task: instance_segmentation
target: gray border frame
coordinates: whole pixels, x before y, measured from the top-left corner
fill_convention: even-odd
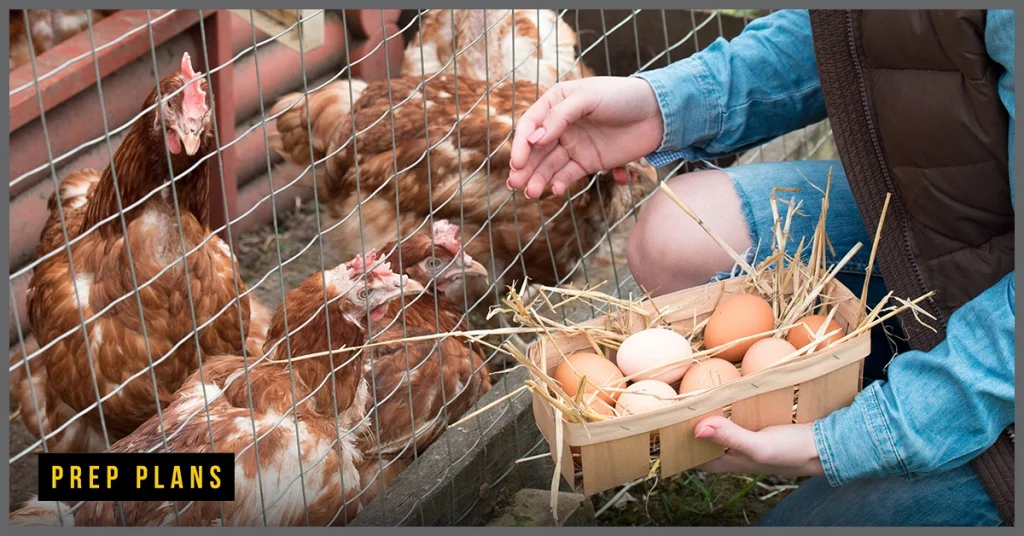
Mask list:
[[[524,0],[514,2],[491,0],[449,0],[442,2],[428,2],[404,0],[392,0],[382,5],[364,0],[326,6],[324,2],[308,2],[305,8],[358,8],[379,9],[384,8],[423,9],[425,3],[431,8],[481,8],[485,7],[525,9],[550,8],[548,2]],[[928,2],[912,0],[892,1],[864,0],[841,2],[834,0],[825,0],[817,2],[791,2],[781,5],[771,2],[740,2],[742,8],[780,9],[787,8],[831,8],[842,9],[854,7],[884,9],[947,9],[965,7],[966,2],[952,2],[948,0],[935,0]],[[691,0],[632,0],[628,2],[603,0],[578,1],[564,2],[557,8],[590,9],[693,9],[709,8],[708,2],[695,2]],[[168,8],[170,3],[153,0],[128,1],[95,2],[106,8],[135,9]],[[280,3],[266,0],[251,0],[247,2],[230,0],[218,2],[217,8],[255,9],[280,7]],[[35,8],[82,8],[81,3],[68,0],[42,1]],[[6,484],[0,491],[0,498],[6,504],[9,500],[9,465],[1,464],[0,475]],[[892,531],[922,534],[941,532],[952,529],[918,528],[887,528],[880,531],[887,533]],[[173,7],[179,9],[210,9],[210,5],[194,0],[176,0]],[[4,233],[0,240],[0,261],[9,264],[9,233]],[[341,529],[317,528],[305,530],[343,530],[364,533],[387,530],[389,534],[393,529],[357,527],[346,527]],[[5,519],[3,524],[17,533],[48,534],[62,529],[40,529],[34,532],[29,529],[11,527]],[[8,424],[0,432],[3,448],[9,458],[10,428]],[[1013,8],[1015,2],[1003,0],[994,2],[986,2],[985,8]],[[441,534],[455,530],[474,530],[474,528],[445,527],[420,529],[433,533]],[[3,189],[7,194],[0,201],[3,211],[9,214],[10,205],[8,181],[4,181]],[[595,528],[538,529],[534,530],[584,533]],[[1024,241],[1017,225],[1016,258],[1024,256],[1021,246]],[[8,142],[0,148],[0,161],[9,162],[9,134]],[[792,534],[795,529],[785,528],[762,528],[772,534]],[[103,528],[79,527],[87,534],[101,534],[110,529]],[[9,286],[5,285],[0,293],[10,309]],[[10,411],[9,400],[0,398],[0,407],[6,412]],[[226,527],[218,529],[218,533],[240,531],[243,528]],[[244,530],[274,532],[273,528],[254,527]],[[828,531],[844,533],[858,529],[840,528]],[[9,385],[9,372],[3,372],[4,386]],[[717,530],[736,531],[743,527],[722,527]],[[5,123],[9,123],[8,111],[0,111]],[[175,531],[174,526],[154,529],[160,531]],[[1019,159],[1014,172],[1020,177],[1021,167]],[[5,338],[8,334],[9,325],[1,327]],[[1019,467],[1017,463],[1017,485],[1021,481]],[[1015,61],[1018,70],[1021,62],[1018,56]],[[1022,145],[1018,138],[1014,152]],[[1020,327],[1022,321],[1016,320],[1016,327]],[[701,528],[692,528],[688,530],[709,530]],[[496,528],[497,532],[510,529]],[[1017,201],[1022,195],[1018,190]]]

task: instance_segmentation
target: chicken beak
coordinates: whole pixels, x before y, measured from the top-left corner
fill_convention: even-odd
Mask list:
[[[188,156],[194,156],[199,148],[199,136],[195,134],[187,134],[182,136],[181,135],[183,147],[185,151]]]
[[[485,267],[471,258],[469,262],[457,263],[454,264],[438,276],[436,284],[438,291],[445,292],[452,283],[457,280],[472,277],[482,277],[486,279],[489,274]]]
[[[487,269],[481,264],[475,260],[471,260],[468,264],[465,265],[465,275],[469,276],[470,275],[485,277],[485,278],[489,275]]]
[[[402,280],[402,284],[393,286],[391,289],[381,292],[380,297],[377,301],[378,306],[386,304],[400,297],[403,293],[407,296],[414,296],[424,291],[424,287],[418,282],[403,275]]]

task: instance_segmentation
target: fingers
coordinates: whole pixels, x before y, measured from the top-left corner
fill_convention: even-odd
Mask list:
[[[550,143],[560,137],[569,126],[591,111],[594,105],[594,98],[578,93],[574,93],[552,106],[544,118],[540,128],[529,135],[528,141],[533,144],[542,145]]]
[[[699,422],[695,428],[697,438],[711,441],[728,449],[734,453],[744,455],[755,460],[760,459],[767,445],[763,445],[756,433],[743,428],[724,417],[718,416],[712,416]]]
[[[531,146],[536,144],[535,140],[537,135],[535,133],[543,124],[545,118],[551,108],[564,99],[564,88],[560,85],[556,85],[542,95],[518,120],[513,138],[510,159],[510,165],[515,170],[520,170],[526,166],[531,153]],[[523,184],[516,184],[516,189]],[[522,178],[524,183],[528,176]]]
[[[537,166],[525,187],[524,194],[527,198],[532,199],[540,197],[555,174],[565,167],[570,162],[570,157],[564,146],[558,145],[553,148]]]
[[[569,184],[588,175],[585,169],[579,165],[576,161],[570,160],[567,164],[555,173],[551,180],[551,184],[552,192],[556,195],[565,195],[568,189]]]
[[[511,168],[507,182],[507,186],[513,190],[525,187],[529,183],[534,182],[537,168],[555,148],[558,144],[553,144],[545,146],[534,146],[524,166],[520,169]],[[523,193],[530,199],[532,190]],[[547,178],[537,178],[537,180],[543,180],[546,185]],[[543,187],[539,192],[543,193]]]
[[[694,467],[695,470],[711,473],[758,473],[760,468],[755,465],[748,457],[728,452],[717,458]]]
[[[554,145],[565,132],[567,128],[586,114],[591,112],[596,104],[596,97],[592,92],[572,93],[572,82],[556,85],[542,96],[540,100],[529,108],[520,119],[515,131],[510,157],[510,175],[508,181],[508,188],[517,189],[542,178],[537,177],[530,164],[537,161],[533,156],[538,150]],[[539,196],[543,191],[542,186],[539,192],[532,191],[526,192],[527,197]],[[547,175],[542,179],[546,182],[551,176]],[[544,151],[544,156],[548,156],[549,151]]]

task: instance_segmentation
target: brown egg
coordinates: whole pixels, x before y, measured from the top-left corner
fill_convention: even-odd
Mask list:
[[[713,388],[733,380],[741,376],[740,372],[733,363],[720,358],[709,358],[696,364],[692,365],[683,377],[679,389],[679,394]]]
[[[785,340],[777,338],[769,338],[759,340],[750,347],[744,356],[741,365],[741,372],[744,377],[755,373],[772,366],[781,359],[793,354],[796,350],[794,346]]]
[[[642,380],[630,385],[626,392],[619,398],[616,409],[623,415],[636,415],[656,410],[674,403],[674,397],[678,394],[671,386],[658,380]]]
[[[775,322],[772,306],[762,297],[751,294],[739,294],[725,300],[717,306],[704,329],[704,345],[706,349],[712,349],[739,339],[772,330]],[[732,362],[739,362],[748,350],[758,339],[752,339],[737,344],[717,353],[716,357]],[[770,337],[770,333],[763,336]]]
[[[609,360],[599,355],[592,353],[581,352],[569,356],[567,361],[560,363],[553,374],[552,378],[559,383],[568,396],[575,398],[582,376],[586,376],[588,384],[586,390],[586,394],[592,393],[596,390],[594,385],[603,387],[624,388],[626,383],[622,372]],[[603,408],[608,407],[608,414],[611,415],[610,406],[614,406],[620,394],[616,392],[601,392],[597,396],[608,405],[591,403],[595,410],[604,413]]]
[[[789,330],[786,340],[798,349],[811,344],[816,337],[820,328],[824,323],[827,317],[819,315],[811,315],[804,318],[796,325]],[[822,334],[827,334],[839,329],[839,332],[831,336],[811,350],[812,352],[819,348],[823,348],[842,338],[845,334],[838,322],[832,320]]]

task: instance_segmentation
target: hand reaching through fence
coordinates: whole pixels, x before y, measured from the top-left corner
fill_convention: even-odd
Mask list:
[[[656,97],[648,82],[638,78],[597,77],[588,79],[566,82],[555,85],[527,110],[518,123],[512,144],[508,185],[510,189],[524,188],[526,198],[539,198],[550,183],[553,194],[564,195],[571,183],[590,174],[621,167],[654,151],[661,143],[663,135],[662,117]],[[624,182],[626,176],[620,171],[616,173],[616,181]]]

